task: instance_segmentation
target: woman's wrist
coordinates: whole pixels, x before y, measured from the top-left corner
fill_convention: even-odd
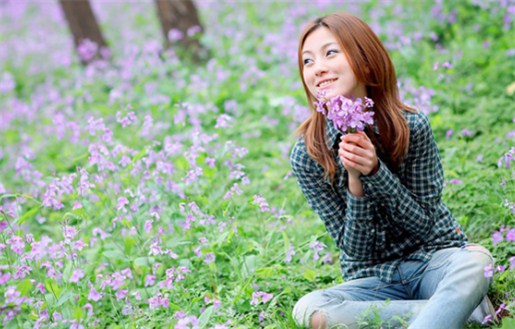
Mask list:
[[[355,176],[349,175],[348,188],[350,193],[355,196],[360,197],[364,195],[361,181],[358,176]]]
[[[380,164],[379,160],[376,165],[372,170],[372,171],[367,174],[366,176],[371,176],[375,174],[379,171]]]

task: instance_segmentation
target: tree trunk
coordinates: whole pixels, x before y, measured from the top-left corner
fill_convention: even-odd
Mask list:
[[[164,43],[166,49],[176,45],[182,47],[192,58],[196,63],[206,56],[205,51],[199,42],[198,35],[204,30],[200,22],[196,7],[192,0],[155,0],[165,42]]]
[[[85,65],[99,58],[109,59],[109,55],[108,48],[106,43],[88,0],[60,0],[59,2],[64,14],[70,30],[73,36],[74,44],[82,64]]]

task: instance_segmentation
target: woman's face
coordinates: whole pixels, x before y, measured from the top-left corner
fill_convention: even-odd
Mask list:
[[[364,84],[358,81],[350,66],[346,56],[333,34],[326,27],[320,27],[307,36],[303,45],[302,51],[303,71],[303,79],[312,95],[316,98],[319,92],[324,92],[324,97],[328,99],[335,96],[342,95],[349,98],[353,97],[357,98],[366,96],[366,89]]]

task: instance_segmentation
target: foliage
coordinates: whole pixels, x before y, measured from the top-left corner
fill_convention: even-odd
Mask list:
[[[97,62],[82,70],[56,2],[5,1],[0,3],[0,42],[3,50],[0,57],[0,321],[5,328],[31,327],[146,328],[294,328],[291,312],[294,303],[305,293],[341,282],[336,248],[316,215],[309,209],[290,171],[288,155],[295,138],[293,131],[309,112],[296,67],[297,38],[302,24],[325,13],[344,9],[365,19],[382,38],[395,61],[403,99],[429,115],[445,168],[447,185],[443,197],[472,240],[489,248],[497,260],[490,294],[495,304],[515,314],[515,175],[514,166],[515,112],[513,107],[515,90],[514,5],[512,1],[358,1],[343,6],[337,1],[233,2],[197,1],[207,32],[200,38],[213,57],[203,66],[179,60],[173,50],[163,52],[152,0],[136,2],[93,2],[112,49],[113,63]],[[371,309],[371,318],[362,323],[381,325]],[[508,328],[515,320],[507,317],[498,328]]]

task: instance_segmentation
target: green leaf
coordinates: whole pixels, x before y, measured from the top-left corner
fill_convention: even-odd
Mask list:
[[[32,284],[29,278],[24,280],[18,283],[17,288],[18,291],[24,296],[29,296],[29,293],[32,288]]]
[[[209,306],[201,315],[199,318],[199,326],[201,329],[206,327],[213,313],[213,306]]]
[[[57,301],[56,306],[57,307],[61,306],[62,305],[67,301],[73,296],[73,291],[64,290],[66,291],[61,295]]]
[[[45,286],[46,290],[55,295],[55,297],[59,298],[61,291],[61,290],[58,285],[57,285],[53,279],[49,279],[45,280]]]
[[[84,312],[82,308],[83,307],[75,306],[73,310],[73,315],[76,320],[80,320],[84,316]]]
[[[513,318],[504,318],[502,321],[502,325],[501,329],[511,329],[515,328],[515,319]]]
[[[285,230],[281,231],[283,237],[285,253],[289,251],[290,245],[290,241],[285,231],[283,231]]]
[[[138,257],[133,260],[133,265],[139,267],[145,267],[150,266],[155,262],[155,258],[153,257]]]
[[[275,272],[274,268],[270,267],[264,267],[256,270],[256,275],[260,278],[266,279],[271,277],[273,276]]]
[[[241,271],[244,277],[247,277],[254,273],[258,265],[257,256],[255,255],[250,255],[245,257],[243,265]]]
[[[109,250],[104,252],[103,251],[103,255],[108,258],[115,260],[118,260],[127,261],[128,259],[124,253],[122,251],[118,250]]]
[[[5,198],[16,198],[20,195],[16,194],[4,194],[0,196],[0,200],[4,199]]]
[[[128,254],[130,254],[131,251],[134,245],[135,246],[136,244],[136,240],[134,238],[130,237],[126,237],[125,239],[124,237],[125,251]]]
[[[304,270],[303,276],[306,280],[310,281],[314,281],[317,276],[317,272],[314,270],[306,270],[305,272]]]

